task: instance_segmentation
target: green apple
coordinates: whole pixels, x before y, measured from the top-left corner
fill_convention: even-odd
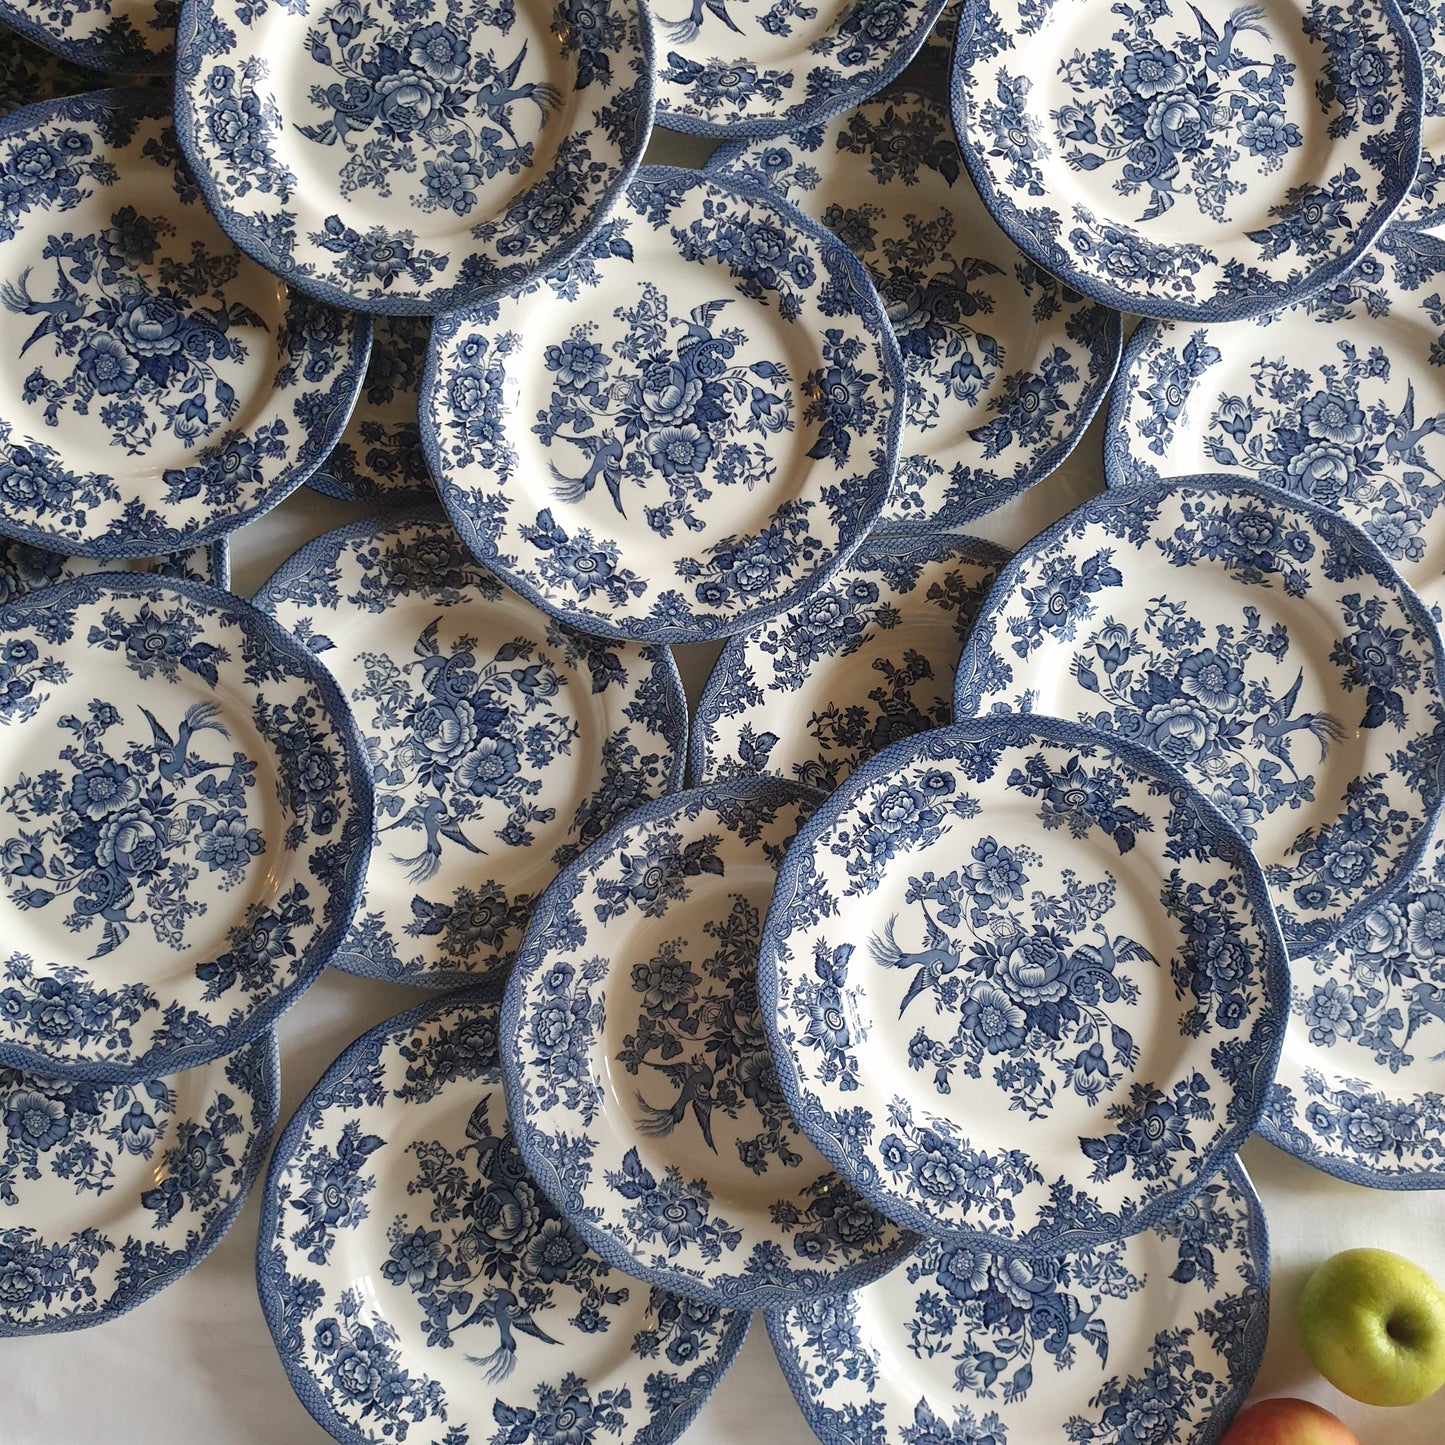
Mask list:
[[[1305,1400],[1291,1397],[1265,1399],[1247,1407],[1237,1415],[1218,1445],[1360,1445],[1357,1435],[1335,1415],[1320,1406]]]
[[[1405,1406],[1424,1399],[1445,1385],[1445,1292],[1425,1269],[1399,1254],[1380,1249],[1358,1248],[1337,1253],[1319,1265],[1308,1279],[1299,1300],[1296,1319],[1301,1341],[1316,1369],[1335,1387],[1356,1400],[1376,1406]]]

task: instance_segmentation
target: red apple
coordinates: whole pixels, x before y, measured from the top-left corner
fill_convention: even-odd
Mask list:
[[[1358,1438],[1338,1417],[1314,1403],[1293,1397],[1283,1397],[1263,1400],[1247,1407],[1236,1416],[1220,1441],[1220,1445],[1360,1445]]]

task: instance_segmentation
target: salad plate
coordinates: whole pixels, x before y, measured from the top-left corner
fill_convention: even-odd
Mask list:
[[[274,1032],[269,1032],[226,1057],[168,1076],[127,1084],[97,1085],[0,1066],[0,1337],[67,1331],[103,1323],[138,1305],[197,1265],[221,1239],[240,1210],[264,1159],[278,1115],[279,1055]]]
[[[217,221],[242,249],[287,281],[333,304],[386,314],[432,314],[493,296],[563,262],[589,239],[619,198],[646,148],[654,111],[651,18],[639,0],[295,0],[231,5],[225,0],[194,0],[183,8],[178,34],[176,117],[180,140]]]
[[[293,1117],[275,1151],[263,1196],[256,1274],[262,1308],[292,1386],[313,1417],[343,1445],[456,1445],[460,1441],[539,1445],[607,1440],[666,1445],[682,1433],[735,1357],[748,1328],[748,1316],[666,1294],[616,1271],[590,1251],[540,1191],[519,1156],[498,1069],[498,1008],[492,995],[473,989],[436,998],[375,1027],[336,1059]]]
[[[1445,434],[1445,302],[1423,284],[1445,266],[1408,248],[1370,251],[1345,279],[1309,300],[1259,319],[1192,327],[1177,322],[1145,321],[1132,334],[1110,410],[1105,441],[1106,476],[1110,485],[1211,471],[1262,482],[1334,510],[1364,530],[1439,619],[1445,599]]]
[[[350,922],[370,851],[373,791],[359,734],[337,686],[302,645],[245,601],[203,583],[105,572],[62,582],[11,600],[0,614],[0,1065],[100,1083],[129,1083],[205,1063],[257,1037],[315,979]]]
[[[543,609],[598,635],[682,643],[728,636],[799,602],[843,562],[878,518],[896,466],[902,417],[902,371],[893,334],[864,267],[836,238],[752,182],[718,182],[694,171],[652,166],[641,171],[608,227],[575,261],[486,306],[437,317],[421,401],[421,426],[429,464],[453,523],[476,556]]]
[[[539,1184],[593,1250],[610,1263],[664,1289],[741,1309],[768,1308],[866,1283],[896,1265],[918,1241],[871,1208],[810,1145],[787,1112],[760,1012],[756,951],[780,859],[819,795],[781,779],[742,779],[671,795],[643,806],[568,867],[539,903],[504,998],[502,1066],[521,1156]]]
[[[1317,504],[1225,474],[1122,485],[1087,501],[1022,549],[991,589],[963,651],[956,679],[955,716],[1018,710],[1067,718],[1139,743],[1177,766],[1240,830],[1264,866],[1292,958],[1321,946],[1404,882],[1418,860],[1441,799],[1441,642],[1432,618],[1375,545],[1354,526]]]
[[[451,986],[498,974],[511,963],[536,900],[563,864],[638,803],[680,785],[685,756],[686,704],[675,661],[665,646],[605,642],[560,625],[494,579],[468,552],[438,509],[413,520],[364,519],[338,529],[301,547],[256,594],[255,603],[299,638],[329,670],[348,699],[364,740],[375,788],[376,834],[358,910],[331,961],[351,973],[428,986]]]
[[[1040,1261],[1010,1260],[964,1244],[930,1240],[905,1266],[860,1291],[772,1312],[766,1319],[774,1349],[799,1406],[823,1445],[868,1441],[937,1445],[983,1445],[1067,1440],[1075,1445],[1214,1444],[1247,1395],[1261,1365],[1268,1326],[1270,1263],[1266,1218],[1239,1161],[1233,1159],[1181,1212],[1155,1229],[1094,1250]]]
[[[1138,746],[1056,719],[1004,716],[961,722],[896,743],[862,765],[801,829],[781,868],[759,955],[759,992],[782,1091],[801,1129],[872,1204],[907,1227],[1019,1259],[1039,1259],[1102,1245],[1155,1226],[1177,1213],[1253,1130],[1277,1062],[1289,988],[1286,957],[1262,873],[1239,831],[1174,769]]]
[[[109,564],[94,558],[69,556],[0,537],[0,603],[57,582],[106,570],[149,572],[157,576],[182,578],[226,589],[230,586],[229,543],[224,538],[203,547],[159,558],[134,560],[126,564]]]
[[[1395,0],[1364,0],[1348,6],[1319,0],[1205,1],[1121,0],[1103,17],[1094,8],[1048,0],[965,0],[955,52],[953,114],[959,144],[984,201],[1020,249],[1077,290],[1127,312],[1186,320],[1231,320],[1277,308],[1345,273],[1387,221],[1414,181],[1420,154],[1422,75],[1416,43]]]
[[[1445,1189],[1445,831],[1438,823],[1422,860],[1393,899],[1364,915],[1333,943],[1293,961],[1293,996],[1281,1061],[1259,1132],[1277,1147],[1346,1181],[1386,1189]]]
[[[116,76],[169,74],[174,61],[175,35],[180,0],[0,0],[0,22],[12,28],[20,37],[51,52],[69,66],[90,70],[92,86],[104,81],[95,71],[113,72]],[[91,87],[67,86],[68,94]],[[37,94],[32,99],[50,98]]]
[[[690,740],[690,777],[695,784],[765,772],[831,792],[860,763],[894,741],[952,721],[953,678],[959,650],[985,594],[1010,554],[988,542],[942,534],[883,529],[869,536],[847,565],[808,601],[752,631],[729,640],[719,656],[698,703]]]
[[[7,317],[7,363],[0,381],[0,532],[38,547],[115,561],[189,549],[221,536],[273,506],[298,486],[338,440],[362,382],[371,324],[293,293],[236,250],[210,217],[176,147],[167,96],[157,91],[111,89],[26,108],[0,121],[0,306]]]
[[[437,497],[421,443],[418,416],[419,389],[428,348],[429,321],[423,318],[378,316],[374,321],[372,349],[361,395],[340,442],[307,481],[314,490],[341,500],[392,506],[436,505]]]
[[[900,345],[906,376],[905,419],[898,474],[880,520],[959,528],[1047,476],[1072,450],[1101,402],[1119,361],[1120,313],[1087,300],[1028,261],[994,223],[965,172],[950,128],[946,97],[937,90],[901,81],[846,113],[771,141],[740,142],[717,151],[705,169],[717,177],[749,177],[773,188],[840,237],[868,266]]]

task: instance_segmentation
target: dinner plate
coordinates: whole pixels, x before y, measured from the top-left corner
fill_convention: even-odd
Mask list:
[[[1010,554],[988,542],[929,532],[881,529],[868,537],[847,565],[806,603],[724,645],[699,701],[690,739],[690,777],[695,784],[767,772],[831,791],[860,763],[894,741],[952,721],[953,678],[959,650],[985,594]]]
[[[1269,0],[1241,6],[1230,0],[1119,0],[1104,16],[1093,7],[1043,0],[966,0],[955,51],[953,113],[960,146],[976,184],[1000,225],[1028,255],[1080,291],[1128,312],[1180,319],[1234,320],[1295,301],[1349,269],[1414,183],[1419,155],[1423,76],[1413,36],[1394,0],[1365,0],[1348,5]]]
[[[995,583],[964,648],[956,680],[955,715],[1021,710],[1068,718],[1147,746],[1175,765],[1238,826],[1264,866],[1292,958],[1321,946],[1404,882],[1418,860],[1441,799],[1441,644],[1433,619],[1376,546],[1354,526],[1318,505],[1225,474],[1124,485],[1090,499],[1023,548]]]
[[[1261,871],[1238,830],[1175,770],[1138,746],[1053,718],[1002,716],[957,723],[895,744],[861,766],[803,827],[782,864],[758,959],[759,991],[782,1091],[801,1129],[870,1202],[903,1225],[1013,1257],[1038,1259],[1094,1247],[1160,1224],[1184,1205],[1255,1128],[1278,1057],[1289,986],[1284,948]]]
[[[1409,0],[1402,7],[1421,59],[1423,80],[1421,158],[1411,190],[1395,214],[1394,222],[1414,226],[1434,226],[1445,220],[1445,17],[1433,0]]]
[[[6,25],[0,23],[0,116],[26,105],[95,89],[103,80],[94,70],[79,65],[38,44]]]
[[[307,481],[314,490],[341,500],[413,508],[437,502],[437,496],[421,443],[418,419],[418,396],[429,340],[429,321],[424,318],[379,316],[374,321],[372,349],[361,395],[340,442]]]
[[[787,1112],[760,1012],[756,950],[780,859],[819,795],[779,779],[745,779],[671,795],[643,806],[567,868],[540,902],[506,988],[501,1064],[521,1155],[539,1184],[593,1249],[615,1266],[666,1289],[742,1310],[769,1307],[867,1282],[895,1265],[918,1241],[880,1216],[813,1149]]]
[[[0,0],[0,20],[26,39],[47,49],[72,66],[124,75],[168,74],[174,61],[175,33],[180,0]],[[93,84],[102,78],[92,74]]]
[[[814,124],[861,101],[896,77],[919,48],[944,6],[944,0],[829,0],[811,5],[789,0],[666,0],[655,9],[658,32],[657,101],[659,122],[676,132],[714,136],[775,136],[794,128]]]
[[[59,581],[111,569],[141,571],[164,577],[176,577],[209,584],[222,589],[229,589],[229,546],[226,538],[190,551],[159,558],[141,559],[117,566],[93,558],[68,556],[0,537],[0,603]]]
[[[191,1067],[233,1050],[263,1032],[319,973],[351,920],[370,848],[373,791],[359,735],[343,697],[310,652],[249,604],[213,586],[140,574],[105,573],[55,584],[0,606],[0,964],[0,1065],[104,1083],[129,1083]]]
[[[1445,1188],[1445,833],[1438,824],[1420,863],[1394,898],[1365,915],[1330,945],[1293,961],[1293,997],[1282,1057],[1260,1131],[1274,1145],[1347,1181],[1380,1189]]]
[[[851,1445],[857,1441],[976,1445],[1069,1440],[1074,1445],[1131,1445],[1169,1441],[1173,1445],[1213,1445],[1249,1391],[1263,1357],[1269,1317],[1269,1246],[1263,1210],[1243,1169],[1234,1160],[1176,1216],[1156,1229],[1089,1252],[1034,1262],[1005,1259],[966,1245],[931,1240],[904,1267],[860,1291],[775,1312],[766,1321],[778,1359],[808,1423],[824,1445]]]
[[[618,199],[646,149],[654,111],[651,12],[637,0],[308,0],[234,5],[227,0],[190,0],[178,28],[177,132],[212,211],[235,242],[270,270],[326,301],[383,314],[432,314],[496,294],[564,261],[589,239]]]
[[[436,508],[412,520],[366,518],[302,546],[257,593],[255,603],[301,639],[335,678],[353,708],[373,770],[377,830],[357,914],[331,961],[350,972],[416,984],[449,987],[499,973],[510,964],[536,899],[564,863],[632,807],[680,783],[685,758],[686,704],[675,661],[666,646],[603,642],[558,624],[494,579],[464,548],[454,530]]]
[[[95,1085],[0,1066],[0,1329],[0,1337],[66,1331],[102,1323],[133,1308],[195,1267],[225,1235],[259,1172],[277,1119],[280,1059],[273,1031],[225,1057],[180,1073],[128,1084]]]
[[[519,591],[564,620],[600,635],[681,643],[707,641],[736,632],[801,600],[846,558],[877,519],[898,460],[903,372],[891,330],[865,269],[839,241],[785,202],[750,182],[718,182],[691,170],[651,166],[639,173],[609,227],[574,261],[490,305],[437,317],[422,395],[421,424],[428,461],[448,511],[471,551]]]
[[[211,218],[177,149],[166,95],[153,91],[111,89],[27,108],[0,121],[0,305],[6,317],[6,363],[0,383],[0,531],[23,542],[67,553],[120,560],[188,549],[223,535],[278,503],[318,465],[341,434],[364,375],[371,324],[294,293],[238,252]]]
[[[1445,255],[1431,262],[1412,249],[1372,250],[1346,278],[1313,299],[1260,319],[1193,327],[1176,322],[1145,321],[1132,334],[1111,405],[1105,441],[1106,476],[1110,484],[1211,471],[1254,479],[1333,509],[1363,529],[1439,619],[1445,596],[1445,382],[1435,375],[1445,320],[1439,294],[1424,284],[1445,265]]]
[[[829,121],[767,141],[740,142],[717,151],[706,167],[716,177],[749,177],[774,188],[840,237],[863,261],[877,285],[900,346],[906,375],[905,422],[898,473],[880,520],[958,527],[983,515],[1049,474],[1072,450],[1102,400],[1119,361],[1121,319],[1118,312],[1087,300],[1028,261],[994,223],[964,170],[949,124],[946,92],[904,81]]]
[[[343,1445],[410,1444],[582,1445],[593,1440],[665,1445],[682,1433],[736,1355],[748,1328],[748,1316],[679,1298],[622,1275],[589,1251],[534,1184],[518,1154],[499,1075],[497,1006],[490,994],[471,990],[434,999],[375,1027],[343,1052],[294,1115],[274,1155],[264,1193],[256,1264],[261,1305],[292,1387],[315,1419]]]

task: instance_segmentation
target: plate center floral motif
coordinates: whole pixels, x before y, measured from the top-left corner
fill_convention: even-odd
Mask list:
[[[27,434],[82,471],[102,456],[115,479],[142,479],[194,464],[198,446],[228,429],[247,426],[258,403],[268,396],[282,350],[287,291],[235,248],[208,248],[215,231],[175,204],[164,177],[151,173],[137,196],[122,203],[109,191],[66,213],[63,228],[53,219],[30,222],[6,248],[6,271],[0,292],[15,358],[0,372],[4,413],[22,438]]]

